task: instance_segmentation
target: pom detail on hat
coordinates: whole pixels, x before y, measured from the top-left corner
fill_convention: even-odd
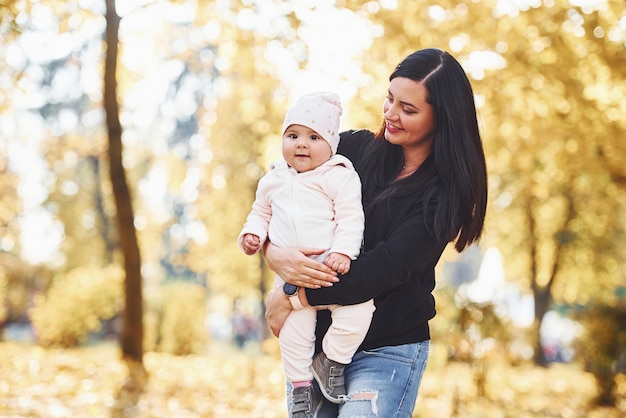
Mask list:
[[[290,125],[296,124],[305,126],[315,131],[325,140],[330,144],[333,155],[336,153],[339,142],[339,127],[340,117],[343,111],[339,97],[337,94],[329,92],[320,92],[305,95],[300,98],[296,102],[287,113],[283,124],[282,135]]]

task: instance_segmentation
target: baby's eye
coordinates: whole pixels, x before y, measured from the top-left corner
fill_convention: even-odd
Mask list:
[[[317,135],[311,135],[310,139],[314,141],[319,139],[321,138]]]
[[[291,139],[296,139],[298,138],[297,134],[293,133],[291,133],[286,136]]]

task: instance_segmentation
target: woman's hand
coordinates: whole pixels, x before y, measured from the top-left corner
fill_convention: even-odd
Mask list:
[[[278,337],[284,322],[292,309],[291,303],[288,298],[283,292],[281,288],[276,288],[268,293],[266,304],[266,308],[265,319],[273,334]]]
[[[285,281],[296,286],[314,289],[322,287],[329,287],[340,280],[336,276],[337,273],[327,266],[308,257],[310,255],[319,255],[324,253],[324,250],[307,248],[282,248],[269,243],[265,247],[265,255],[269,268],[276,273]]]

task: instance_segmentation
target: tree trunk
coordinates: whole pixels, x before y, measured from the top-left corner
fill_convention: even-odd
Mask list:
[[[124,169],[122,163],[122,130],[119,118],[119,105],[117,99],[117,85],[116,81],[118,34],[120,19],[116,12],[115,5],[115,0],[106,0],[106,54],[104,78],[104,104],[109,140],[109,147],[108,152],[110,167],[110,174],[117,212],[117,223],[119,239],[124,259],[125,279],[125,308],[123,314],[121,337],[122,357],[143,365],[143,321],[141,259],[134,226],[132,203]]]
[[[534,285],[534,301],[535,305],[534,310],[534,324],[533,324],[535,335],[535,339],[534,362],[536,365],[544,367],[548,365],[548,362],[541,343],[541,326],[543,319],[549,308],[551,303],[551,296],[549,288],[540,288]]]
[[[531,234],[530,243],[531,241],[531,270],[532,280],[531,285],[533,293],[535,306],[534,311],[534,330],[536,339],[535,344],[534,361],[536,365],[543,366],[547,366],[548,362],[541,343],[541,325],[546,313],[547,313],[553,300],[552,295],[552,290],[558,273],[563,262],[565,248],[572,239],[567,231],[569,222],[573,219],[575,212],[574,204],[571,196],[567,196],[567,206],[563,217],[562,226],[558,232],[554,234],[555,246],[554,257],[550,269],[548,282],[542,286],[538,281],[539,266],[537,247],[537,240],[535,234],[536,225],[532,208],[532,202],[529,202],[527,209]]]

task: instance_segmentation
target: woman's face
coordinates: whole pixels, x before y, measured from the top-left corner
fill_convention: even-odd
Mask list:
[[[406,151],[413,150],[429,154],[432,147],[435,125],[435,120],[432,107],[427,101],[427,90],[423,84],[404,77],[396,77],[390,82],[387,96],[383,105],[383,110],[385,122],[385,138],[391,143],[402,146]]]

